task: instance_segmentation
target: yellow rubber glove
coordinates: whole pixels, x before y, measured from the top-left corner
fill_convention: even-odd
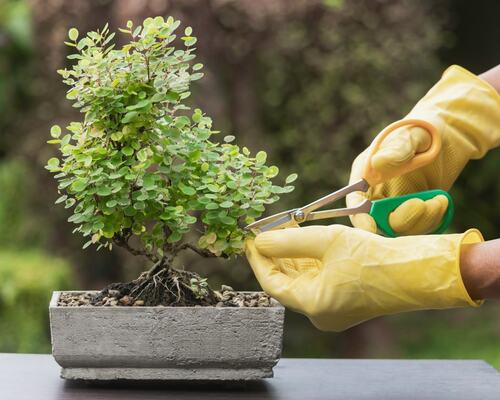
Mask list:
[[[417,170],[373,187],[366,193],[356,192],[346,198],[348,206],[355,206],[366,198],[378,199],[431,189],[449,190],[469,160],[483,157],[487,151],[500,145],[500,96],[495,89],[486,82],[459,66],[452,66],[445,71],[441,79],[422,99],[406,117],[421,119],[433,124],[439,131],[442,136],[442,148],[438,157],[430,164]],[[426,130],[416,127],[403,127],[392,132],[384,141],[379,150],[371,159],[372,167],[380,171],[396,168],[412,159],[415,155],[428,149],[430,145],[430,135]],[[443,196],[439,196],[427,201],[412,199],[404,203],[391,214],[389,222],[393,230],[401,235],[428,233],[433,231],[439,224],[447,208],[447,199]],[[351,217],[352,225],[371,232],[376,232],[376,224],[372,217],[367,214],[359,214]],[[357,157],[352,166],[350,182],[360,180],[367,156],[366,150]]]
[[[266,232],[247,242],[246,255],[258,281],[266,292],[287,307],[308,316],[314,325],[321,330],[341,331],[377,316],[415,310],[448,308],[466,306],[479,306],[481,302],[472,300],[466,290],[461,277],[459,262],[461,244],[481,242],[483,236],[476,230],[470,230],[463,234],[415,236],[410,237],[386,238],[360,229],[339,225],[285,229]]]

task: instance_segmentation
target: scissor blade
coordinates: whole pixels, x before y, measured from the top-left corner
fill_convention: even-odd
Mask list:
[[[294,221],[291,215],[291,213],[288,213],[288,214],[272,222],[262,226],[258,229],[262,232],[264,232],[280,227],[284,227],[288,226],[288,224]]]
[[[286,223],[286,218],[291,219],[291,215],[295,210],[289,210],[278,213],[262,219],[255,221],[244,228],[248,230],[259,231],[265,231],[273,228],[267,228],[267,226],[271,225],[274,227],[279,226],[280,223]]]
[[[365,192],[369,189],[369,185],[363,178],[358,181],[344,187],[317,200],[299,209],[302,212],[306,215],[326,205],[342,198],[346,197],[346,195],[356,191],[360,191]]]
[[[306,220],[309,221],[324,219],[334,218],[348,216],[360,213],[369,213],[372,206],[372,202],[367,199],[355,207],[351,207],[320,211],[312,212],[308,215]]]

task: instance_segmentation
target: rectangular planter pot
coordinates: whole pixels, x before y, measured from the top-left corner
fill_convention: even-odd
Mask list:
[[[57,305],[61,292],[54,292],[49,307],[53,357],[62,368],[61,376],[66,379],[103,380],[125,379],[142,380],[248,380],[273,377],[272,369],[281,356],[284,316],[284,308],[274,299],[271,307],[112,307],[63,307]]]

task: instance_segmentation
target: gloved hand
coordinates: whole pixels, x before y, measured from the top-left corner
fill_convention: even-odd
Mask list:
[[[458,66],[452,66],[445,71],[441,80],[416,105],[406,118],[415,118],[424,120],[434,125],[442,136],[442,147],[439,155],[431,164],[404,175],[375,186],[365,193],[358,192],[350,194],[346,199],[348,207],[356,206],[367,197],[373,200],[432,189],[449,190],[469,160],[483,157],[488,150],[500,145],[500,96],[492,86],[466,70]],[[402,127],[389,134],[371,160],[372,167],[379,170],[396,168],[409,161],[417,154],[428,149],[430,145],[430,134],[420,127]],[[447,199],[443,196],[437,196],[430,200],[411,199],[404,203],[391,214],[389,221],[392,229],[401,235],[418,234],[432,232],[439,224],[447,208]],[[376,224],[372,217],[367,214],[358,214],[351,217],[352,225],[371,232],[376,232]],[[352,166],[350,182],[360,180],[367,156],[367,149],[355,159]]]
[[[258,281],[266,292],[287,307],[308,316],[314,325],[321,330],[341,331],[369,319],[379,316],[407,311],[481,305],[481,301],[473,301],[466,290],[461,276],[459,263],[461,245],[483,241],[478,230],[470,230],[463,234],[417,236],[393,238],[387,238],[359,229],[338,225],[295,228],[265,232],[247,241],[246,255]]]

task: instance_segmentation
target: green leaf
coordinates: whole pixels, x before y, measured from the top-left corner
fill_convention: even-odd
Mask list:
[[[182,238],[182,234],[178,231],[175,231],[168,237],[167,242],[169,243],[173,243],[177,242]]]
[[[64,195],[60,197],[55,201],[55,204],[59,204],[66,201],[68,197],[67,195]]]
[[[199,73],[195,73],[191,75],[191,79],[192,81],[201,79],[204,75],[203,73],[197,72]]]
[[[134,203],[133,208],[134,206],[134,209],[138,210],[138,211],[146,209],[145,208],[145,203],[141,201]]]
[[[139,161],[144,162],[147,160],[148,156],[147,150],[145,149],[141,149],[141,150],[137,152],[136,156]]]
[[[59,167],[60,162],[58,158],[54,157],[51,157],[47,162],[47,166],[50,168],[55,168]]]
[[[125,146],[127,147],[122,148],[121,152],[125,155],[127,156],[131,156],[134,152],[134,151],[131,147]]]
[[[128,106],[126,109],[129,110],[135,110],[145,108],[151,105],[151,101],[148,99],[144,99],[133,105]],[[125,123],[123,120],[121,121]],[[129,114],[128,112],[127,114]]]
[[[208,244],[213,244],[217,240],[217,236],[216,233],[212,232],[209,233],[205,235],[205,239]]]
[[[189,154],[189,160],[192,161],[197,161],[201,156],[201,151],[198,149],[195,150]]]
[[[70,40],[75,41],[77,40],[79,35],[79,31],[75,28],[71,28],[68,32],[68,36]]]
[[[71,90],[70,89],[66,95],[66,98],[70,100],[72,100],[76,99],[79,93],[78,90],[74,89]]]
[[[265,163],[267,158],[267,155],[265,151],[259,151],[256,155],[255,160],[256,158],[256,163],[261,165]]]
[[[141,26],[137,26],[135,30],[133,31],[132,35],[134,38],[138,36],[141,31],[142,27]]]
[[[210,191],[215,193],[220,191],[220,188],[216,185],[212,184],[208,184],[207,187]]]
[[[92,160],[92,156],[88,155],[86,156],[82,159],[84,166],[88,168],[92,164],[93,158]]]
[[[180,97],[179,94],[173,91],[168,91],[165,95],[165,100],[167,101],[174,102],[178,101]]]
[[[181,128],[185,127],[185,126],[190,124],[190,121],[188,117],[184,116],[181,116],[176,118],[175,125],[177,128]]]
[[[104,237],[109,239],[113,238],[114,234],[115,233],[111,230],[112,231],[104,230],[103,231],[103,235]]]
[[[278,175],[279,171],[278,167],[274,166],[270,166],[267,170],[265,174],[268,178],[272,178]]]
[[[86,188],[87,184],[87,180],[85,179],[76,179],[71,185],[71,190],[75,192],[81,192]]]
[[[220,204],[220,207],[224,208],[228,208],[232,207],[234,203],[231,201],[225,201]]]
[[[50,133],[52,137],[56,139],[60,137],[61,133],[61,129],[59,125],[53,125],[50,130]]]
[[[221,218],[221,222],[228,225],[232,225],[236,223],[236,220],[232,217],[228,216],[224,216]]]
[[[273,185],[270,190],[271,190],[272,193],[276,193],[279,194],[284,192],[284,188],[281,187],[276,185]]]
[[[288,184],[292,183],[293,182],[297,179],[298,175],[299,174],[294,173],[292,174],[291,174],[286,178],[285,183]]]
[[[136,120],[139,114],[137,111],[129,111],[131,112],[127,112],[123,118],[122,117],[121,123],[125,124]]]
[[[197,41],[197,38],[193,37],[189,37],[189,38],[185,40],[185,45],[189,47],[189,46],[193,46]]]
[[[115,141],[120,141],[123,137],[123,133],[120,131],[116,132],[113,132],[111,135],[111,139]]]
[[[152,174],[146,174],[144,178],[143,179],[143,187],[147,190],[152,190],[156,188],[156,179],[154,175]]]
[[[106,206],[110,208],[113,208],[119,203],[115,200],[111,200],[106,202]]]
[[[68,198],[65,203],[65,208],[67,209],[72,207],[76,202],[77,201],[73,198]]]
[[[193,188],[185,185],[186,184],[180,183],[179,185],[179,189],[186,195],[191,196],[195,194],[196,192],[197,191]]]
[[[231,135],[228,135],[224,137],[224,141],[227,143],[229,143],[235,140],[235,136]]]
[[[102,186],[98,188],[96,194],[100,196],[107,196],[111,194],[111,189],[109,187],[105,186]]]

